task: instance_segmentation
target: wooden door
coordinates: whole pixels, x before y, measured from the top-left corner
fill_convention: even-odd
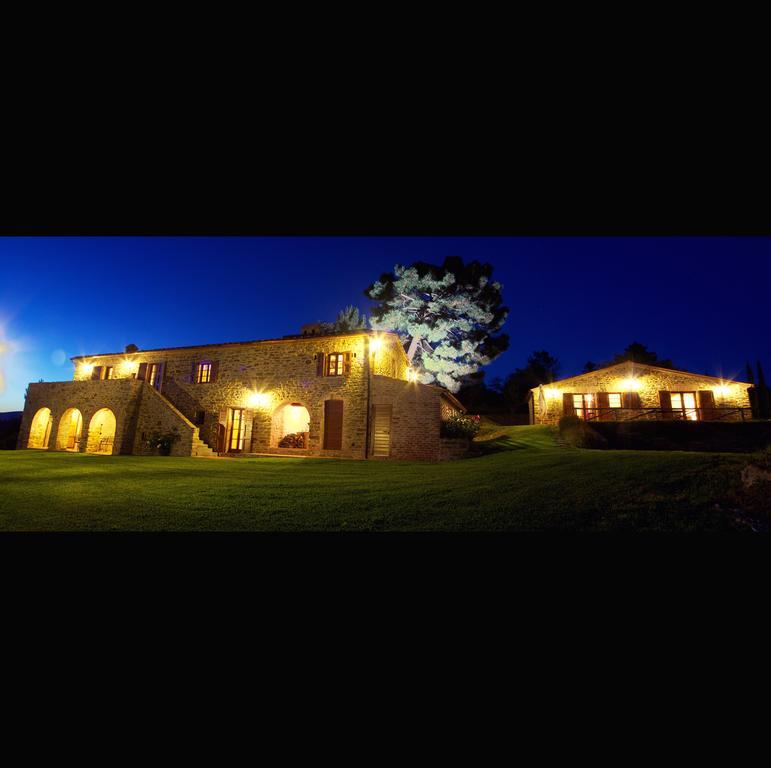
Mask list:
[[[392,406],[388,405],[375,405],[373,408],[373,457],[388,457],[390,453],[391,432]]]
[[[342,449],[342,432],[343,404],[343,400],[326,400],[324,410],[324,435],[323,448],[330,450],[338,450]]]
[[[227,452],[240,452],[243,448],[245,423],[244,425],[244,413],[243,409],[231,408],[228,411],[227,434]]]

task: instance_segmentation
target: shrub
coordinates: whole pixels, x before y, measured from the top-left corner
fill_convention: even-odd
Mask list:
[[[157,449],[160,455],[169,455],[172,445],[181,439],[179,434],[176,430],[170,432],[162,433],[157,431],[152,433],[146,441],[146,445],[152,449]]]
[[[480,426],[480,419],[479,415],[471,416],[464,414],[455,414],[441,423],[441,437],[452,438],[472,438],[479,432]]]
[[[607,445],[607,440],[583,420],[574,415],[568,415],[561,418],[558,425],[561,438],[568,444],[576,447],[585,448],[605,448]]]

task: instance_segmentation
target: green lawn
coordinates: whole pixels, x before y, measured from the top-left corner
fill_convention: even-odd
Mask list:
[[[487,426],[484,456],[442,464],[278,458],[225,459],[221,460],[124,456],[108,457],[26,450],[0,452],[0,531],[166,530],[252,531],[375,531],[694,530],[727,530],[735,526],[729,513],[715,509],[738,484],[738,471],[747,459],[741,455],[670,452],[591,451],[558,446],[545,427],[492,427]]]

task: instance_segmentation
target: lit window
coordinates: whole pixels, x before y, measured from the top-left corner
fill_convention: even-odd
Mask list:
[[[680,418],[686,420],[698,420],[698,415],[695,392],[670,392],[672,410],[676,418]]]
[[[608,407],[613,408],[622,408],[622,397],[620,393],[608,393]]]
[[[327,374],[329,376],[338,376],[343,374],[344,366],[344,355],[341,353],[333,353],[328,355]]]
[[[158,372],[158,365],[155,363],[151,363],[148,365],[146,381],[152,386],[155,385]]]
[[[211,369],[212,365],[211,362],[200,362],[197,368],[196,383],[209,383],[211,380]]]
[[[105,367],[104,378],[107,379],[113,379],[114,377],[114,371],[113,366],[107,366]]]

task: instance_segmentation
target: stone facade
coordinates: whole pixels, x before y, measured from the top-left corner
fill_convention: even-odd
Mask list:
[[[564,394],[577,394],[620,393],[634,392],[639,396],[639,409],[661,409],[661,392],[697,392],[708,390],[713,393],[715,410],[713,417],[723,416],[730,420],[741,419],[743,414],[738,411],[731,412],[723,409],[750,409],[748,389],[752,384],[736,381],[724,381],[715,377],[627,362],[607,367],[599,370],[558,381],[543,387],[543,400],[547,406],[543,409],[540,388],[531,389],[530,422],[537,424],[556,424],[564,413]],[[637,412],[622,407],[619,411],[620,417],[633,417]],[[703,418],[700,408],[698,418]],[[651,414],[656,418],[660,414]]]
[[[87,450],[90,419],[101,408],[110,408],[116,419],[113,453],[146,453],[145,438],[153,432],[177,431],[181,438],[173,447],[172,455],[204,455],[208,452],[227,453],[235,446],[239,455],[278,453],[365,459],[371,452],[368,445],[369,411],[376,402],[393,404],[391,457],[436,460],[441,457],[439,432],[442,409],[463,407],[441,389],[407,381],[408,362],[397,335],[361,331],[331,335],[307,335],[271,340],[117,353],[73,358],[75,364],[74,381],[30,385],[18,445],[27,448],[33,417],[40,408],[51,407],[55,434],[62,416],[70,408],[79,408],[84,418],[78,448]],[[298,414],[308,414],[300,430],[305,434],[306,448],[281,448],[285,408],[296,408]],[[340,447],[325,447],[327,401],[334,401],[335,411],[342,411]],[[236,413],[242,418],[241,439],[231,439]],[[208,364],[210,381],[199,383],[199,364]],[[108,367],[112,367],[110,380],[93,379]],[[156,365],[156,381],[149,383],[152,365]],[[329,375],[330,361],[335,361],[334,375]],[[48,448],[57,448],[53,438]]]

